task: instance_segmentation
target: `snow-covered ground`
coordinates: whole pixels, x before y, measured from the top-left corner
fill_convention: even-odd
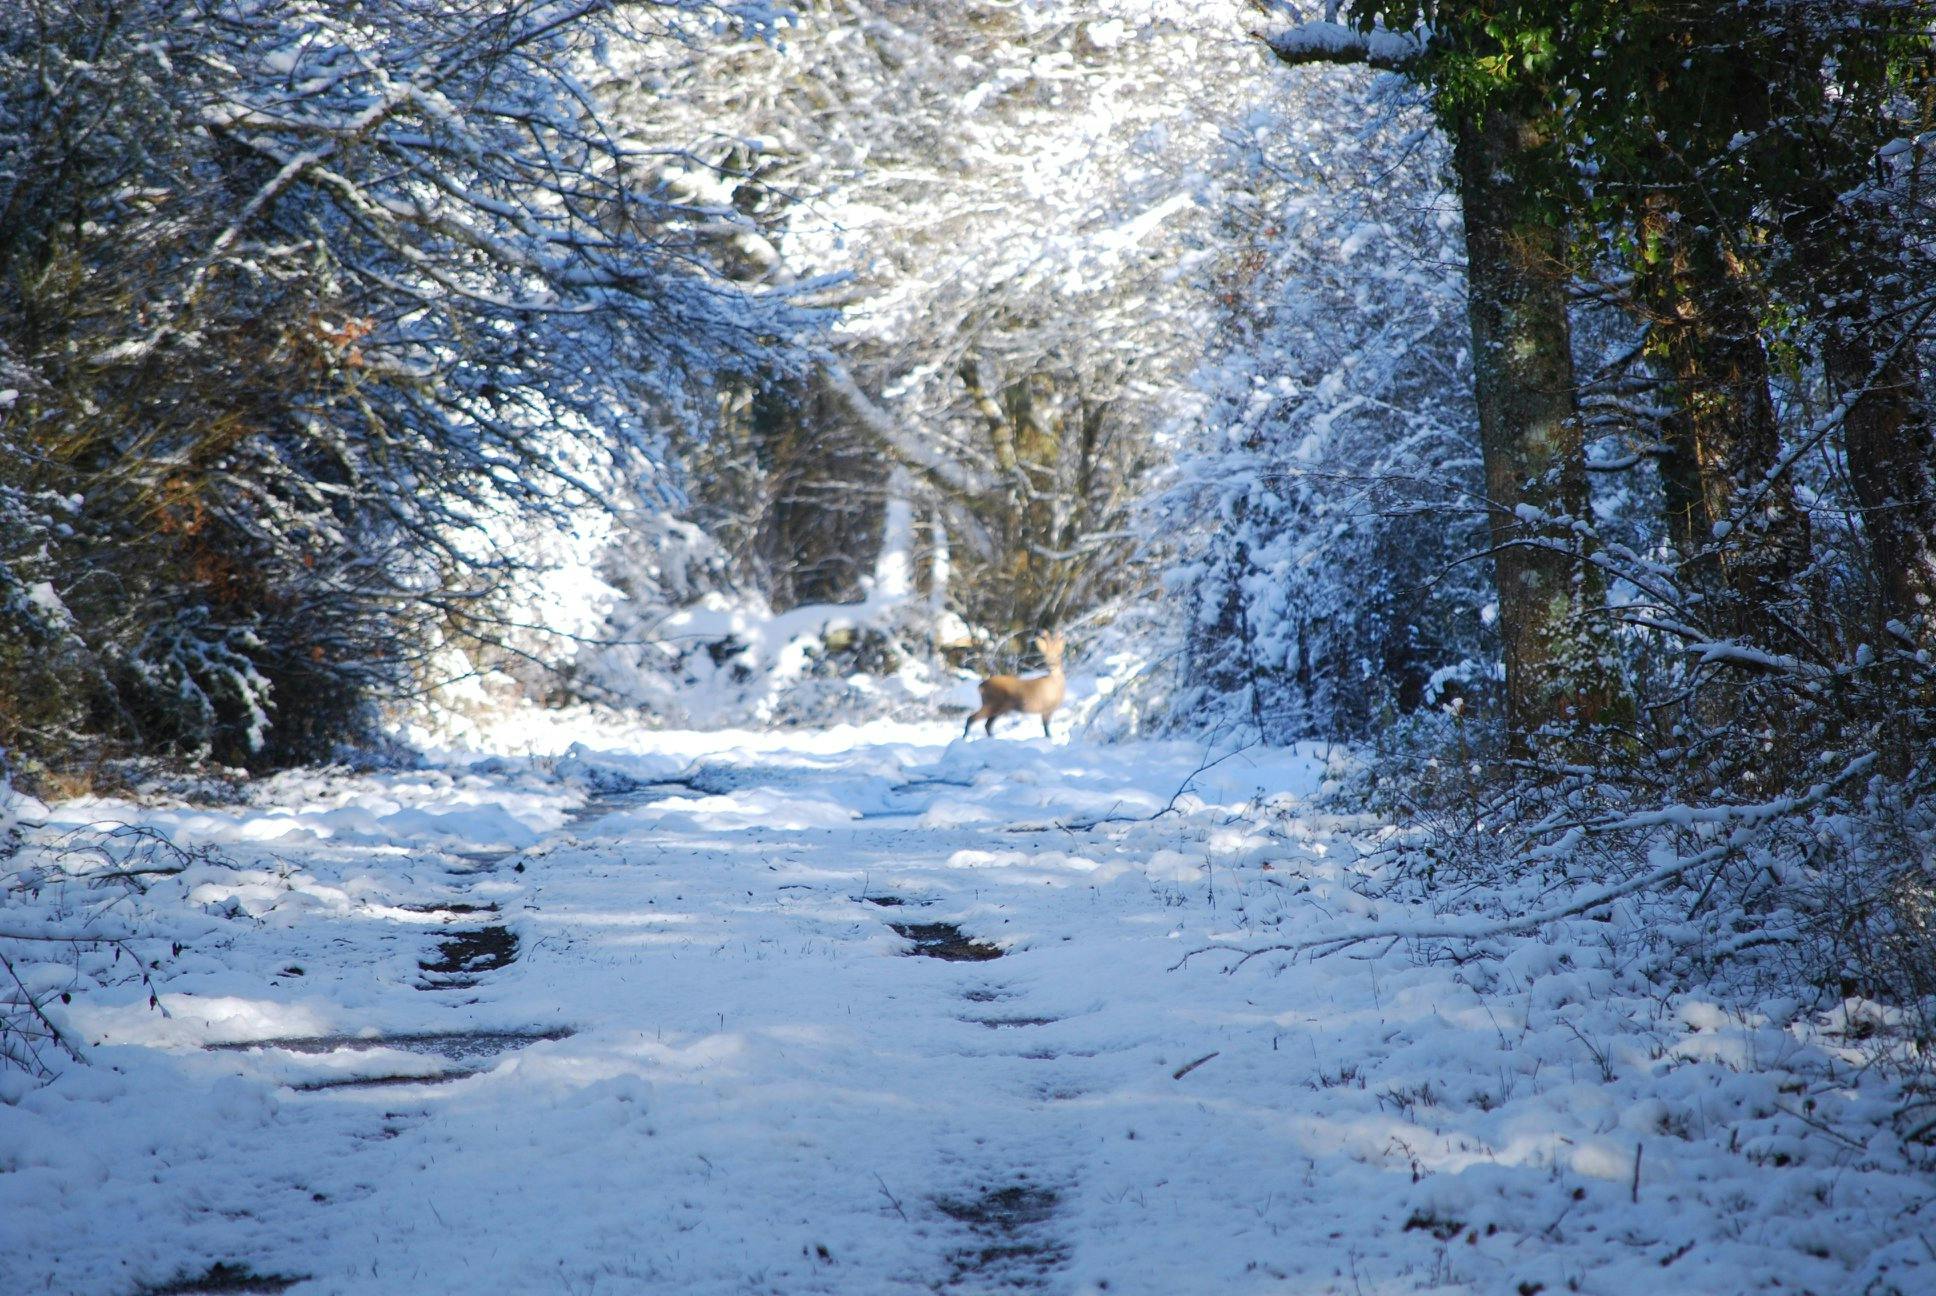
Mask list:
[[[1186,954],[1214,943],[1257,944],[1399,915],[1364,894],[1380,863],[1359,854],[1372,826],[1329,818],[1306,804],[1326,772],[1318,751],[1237,752],[1211,767],[1191,745],[953,740],[953,725],[882,725],[807,733],[535,734],[536,755],[455,757],[402,773],[288,775],[254,786],[243,805],[169,808],[90,800],[53,806],[34,838],[121,819],[212,850],[107,913],[156,962],[157,1009],[133,977],[86,977],[62,1016],[93,1058],[38,1086],[16,1071],[0,1082],[0,1292],[123,1293],[214,1290],[369,1293],[1050,1291],[1094,1293],[1936,1291],[1936,1205],[1887,1136],[1878,1099],[1853,1082],[1832,1035],[1656,989],[1611,938],[1632,915],[1568,924],[1464,962],[1386,943],[1320,961]],[[87,893],[30,849],[9,866],[7,924],[70,922]]]

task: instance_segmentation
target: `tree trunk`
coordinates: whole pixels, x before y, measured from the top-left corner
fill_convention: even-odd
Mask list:
[[[1823,351],[1831,382],[1842,392],[1860,392],[1844,419],[1844,444],[1851,481],[1858,501],[1887,615],[1900,622],[1920,646],[1936,642],[1936,428],[1913,367],[1913,358],[1899,349],[1892,354],[1870,343],[1873,332],[1838,331]]]
[[[1621,699],[1595,619],[1601,609],[1602,589],[1592,571],[1563,551],[1527,541],[1566,539],[1562,519],[1585,518],[1587,489],[1566,303],[1563,232],[1525,178],[1527,157],[1544,143],[1535,124],[1504,109],[1490,108],[1455,122],[1454,155],[1464,210],[1475,390],[1496,560],[1500,628],[1505,660],[1507,724],[1517,750],[1539,730],[1613,718]],[[1556,522],[1525,523],[1519,512],[1527,507]]]
[[[1772,609],[1793,598],[1795,583],[1810,561],[1809,524],[1786,473],[1772,476],[1782,454],[1779,423],[1770,392],[1768,362],[1753,296],[1743,280],[1746,271],[1707,235],[1684,235],[1679,222],[1661,219],[1650,230],[1657,260],[1644,272],[1642,293],[1653,320],[1657,350],[1673,375],[1679,410],[1669,426],[1669,455],[1665,468],[1670,534],[1692,567],[1693,584],[1731,595],[1726,631],[1764,644],[1774,637]]]
[[[1662,429],[1664,448],[1659,460],[1669,540],[1681,560],[1682,579],[1700,589],[1718,587],[1712,552],[1712,522],[1701,480],[1698,453],[1692,419],[1670,383],[1670,397],[1677,405],[1665,418]]]
[[[1522,753],[1541,730],[1576,730],[1581,723],[1630,721],[1631,701],[1617,679],[1604,629],[1602,584],[1593,568],[1566,551],[1576,542],[1564,523],[1585,518],[1588,494],[1567,308],[1564,228],[1540,176],[1548,139],[1539,122],[1506,99],[1482,106],[1462,105],[1439,93],[1434,109],[1453,143],[1468,254],[1468,312],[1473,341],[1474,382],[1496,567],[1509,740]],[[1268,40],[1272,52],[1285,63],[1357,63],[1393,70],[1429,86],[1425,52],[1414,40],[1386,31],[1353,33],[1329,22],[1297,26]],[[1543,521],[1522,521],[1520,509],[1534,510]]]
[[[1915,337],[1906,337],[1905,293],[1919,283],[1918,268],[1928,263],[1913,252],[1897,211],[1885,197],[1851,204],[1830,185],[1805,185],[1781,227],[1810,296],[1823,336],[1821,357],[1831,390],[1851,403],[1842,423],[1843,448],[1886,618],[1900,622],[1919,647],[1936,647],[1936,414],[1920,374]]]

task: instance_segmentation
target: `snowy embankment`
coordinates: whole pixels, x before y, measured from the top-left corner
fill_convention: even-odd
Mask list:
[[[1201,750],[1178,744],[951,743],[952,726],[881,725],[813,734],[628,734],[545,756],[452,761],[402,773],[281,776],[229,808],[147,808],[96,800],[54,806],[34,836],[121,819],[213,852],[176,859],[106,918],[140,935],[158,996],[110,968],[57,1010],[92,1056],[38,1087],[9,1072],[0,1104],[0,1291],[122,1294],[214,1290],[381,1293],[1054,1291],[1127,1293],[1932,1291],[1931,1201],[1821,1027],[1802,1032],[1654,988],[1612,937],[1630,917],[1575,922],[1462,963],[1387,944],[1317,961],[1184,954],[1214,943],[1265,943],[1397,913],[1362,894],[1382,866],[1359,853],[1370,829],[1305,807],[1324,770],[1314,752],[1239,753],[1205,770]],[[11,864],[6,926],[70,921],[85,892],[36,847]]]

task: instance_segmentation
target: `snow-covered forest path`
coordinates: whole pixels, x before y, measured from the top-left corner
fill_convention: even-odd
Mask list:
[[[1876,1248],[1875,1225],[1924,1200],[1914,1180],[1851,1170],[1775,1127],[1776,1079],[1738,1066],[1745,1050],[1781,1046],[1711,1010],[1658,1002],[1645,1029],[1591,948],[1535,941],[1507,958],[1516,990],[1480,995],[1460,966],[1419,967],[1401,949],[1293,965],[1178,959],[1206,941],[1273,938],[1375,909],[1352,889],[1361,861],[1339,830],[1301,804],[1323,773],[1313,752],[1239,753],[1207,770],[1196,746],[950,741],[939,725],[822,734],[647,736],[654,747],[351,776],[284,775],[239,807],[161,810],[94,801],[56,806],[49,826],[121,817],[220,852],[160,881],[122,916],[184,947],[158,974],[163,1017],[136,986],[79,997],[67,1011],[96,1060],[0,1111],[0,1260],[7,1292],[1056,1292],[1152,1293],[1642,1290],[1757,1291],[1776,1276],[1827,1291]],[[1785,1139],[1776,1171],[1752,1140]]]

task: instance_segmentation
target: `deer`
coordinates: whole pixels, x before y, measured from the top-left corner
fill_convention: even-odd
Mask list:
[[[985,679],[980,685],[981,708],[968,717],[962,738],[968,738],[976,721],[984,721],[985,734],[991,736],[995,719],[1014,712],[1041,716],[1045,737],[1051,737],[1049,717],[1061,704],[1065,695],[1065,679],[1063,671],[1064,639],[1060,633],[1043,633],[1032,641],[1042,655],[1049,669],[1045,675],[1026,677],[1002,674]]]

